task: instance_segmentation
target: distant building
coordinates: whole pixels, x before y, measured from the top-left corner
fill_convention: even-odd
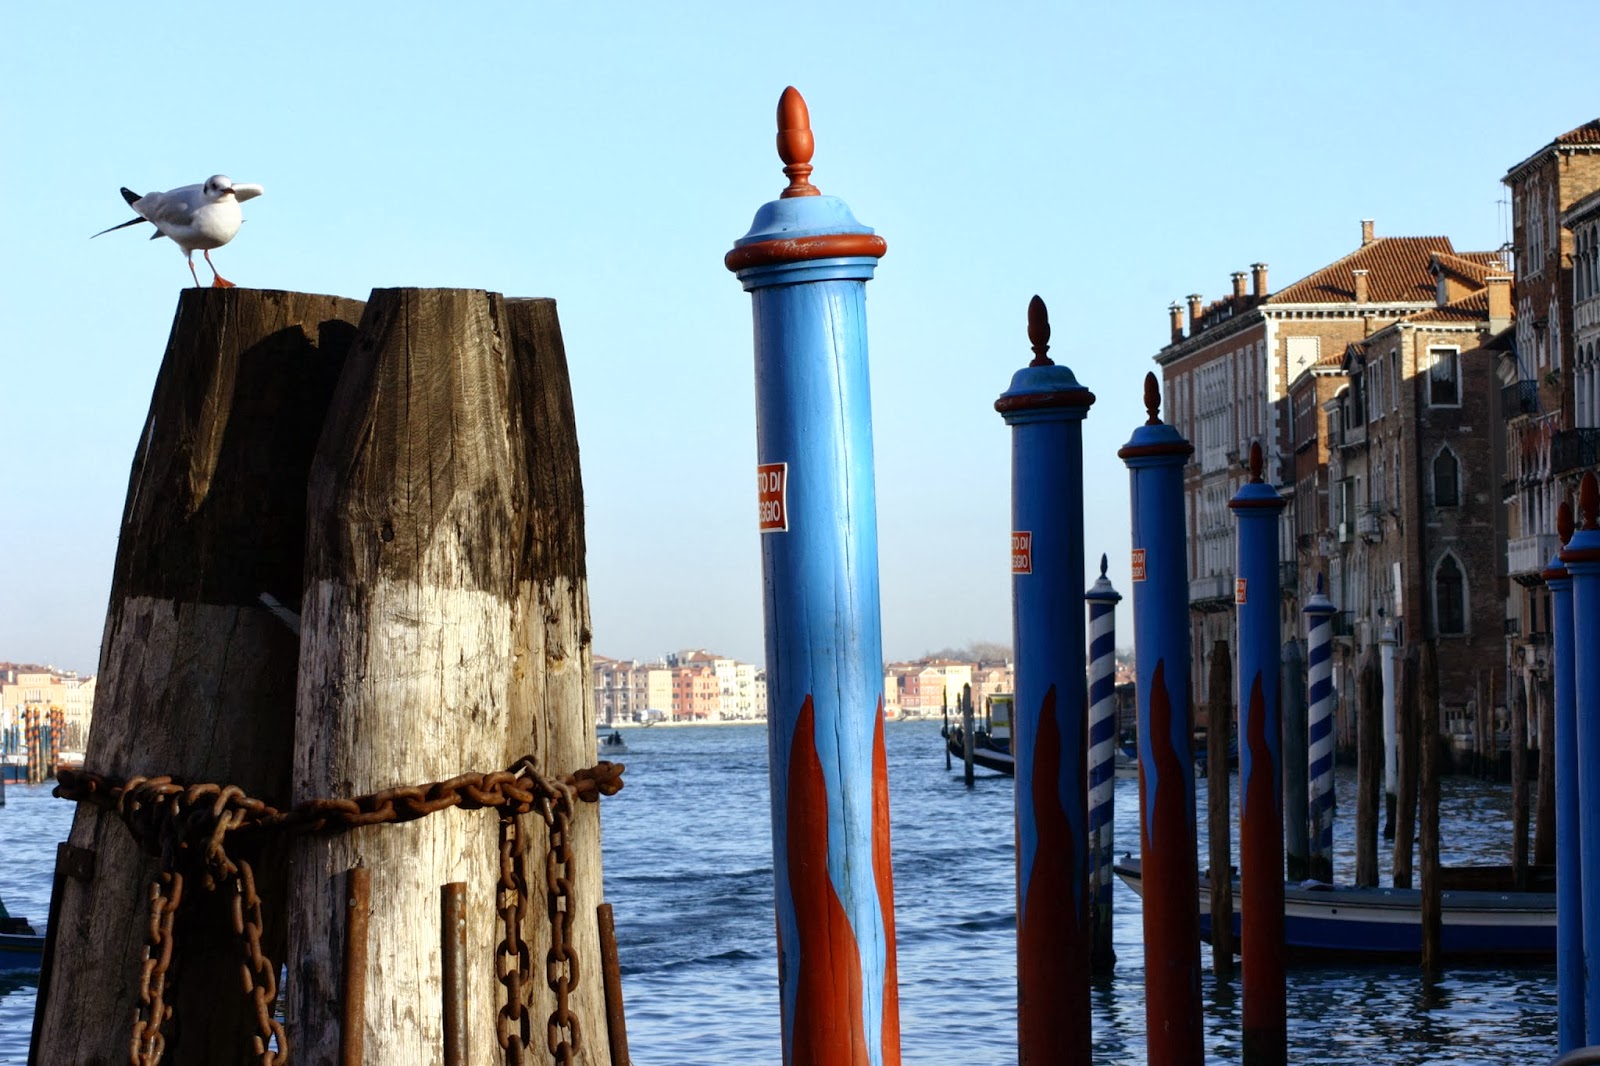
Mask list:
[[[9,751],[24,742],[21,730],[26,723],[28,712],[36,711],[45,716],[57,708],[63,712],[64,738],[61,746],[66,750],[81,751],[86,747],[92,719],[95,677],[81,678],[73,671],[35,670],[7,670],[0,672],[0,745]]]

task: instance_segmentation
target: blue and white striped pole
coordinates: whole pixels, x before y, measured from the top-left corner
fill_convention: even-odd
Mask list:
[[[1582,895],[1579,783],[1573,653],[1574,648],[1572,580],[1558,553],[1541,575],[1552,595],[1556,819],[1558,1055],[1585,1044]],[[1570,503],[1561,502],[1556,525],[1563,544],[1569,543],[1574,531]]]
[[[1324,577],[1319,572],[1316,591],[1303,610],[1307,620],[1308,641],[1309,735],[1308,764],[1310,791],[1311,849],[1308,877],[1331,884],[1333,878],[1334,766],[1334,695],[1332,683],[1332,619],[1338,610],[1324,591]]]
[[[750,230],[724,258],[754,302],[759,522],[762,548],[769,703],[769,749],[783,1064],[795,1066],[899,1066],[900,1052],[886,754],[883,731],[883,671],[864,286],[887,247],[836,198],[823,196],[808,182],[813,143],[805,101],[789,87],[778,108],[778,147],[791,183],[777,200],[761,206]]]
[[[1592,472],[1584,475],[1580,488],[1580,511],[1583,522],[1558,556],[1572,578],[1573,644],[1571,658],[1574,676],[1579,806],[1583,812],[1600,812],[1600,484]],[[1600,1044],[1600,890],[1600,817],[1585,817],[1579,822],[1583,966],[1588,981],[1584,993],[1585,1044]]]
[[[1115,606],[1122,599],[1107,578],[1108,559],[1102,554],[1099,577],[1085,595],[1088,606],[1089,644],[1089,831],[1092,856],[1091,963],[1094,973],[1110,973],[1116,958],[1112,945],[1112,916],[1113,812],[1116,728],[1115,701]]]
[[[1028,332],[1035,358],[1016,372],[995,407],[1012,430],[1012,516],[1011,559],[1016,668],[1013,732],[1017,861],[1018,1029],[1019,1066],[1089,1066],[1093,1058],[1090,1028],[1090,840],[1087,817],[1084,613],[1077,601],[1084,571],[1082,424],[1095,397],[1064,367],[1047,357],[1050,331],[1045,304],[1035,295],[1028,308]]]

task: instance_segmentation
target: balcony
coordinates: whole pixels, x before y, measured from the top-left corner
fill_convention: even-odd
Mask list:
[[[1540,582],[1539,574],[1549,563],[1559,547],[1559,540],[1555,534],[1541,533],[1530,536],[1515,538],[1508,541],[1506,553],[1507,573],[1521,584],[1534,585]]]
[[[1557,476],[1572,472],[1600,466],[1600,428],[1581,428],[1556,432],[1552,441],[1552,473]]]
[[[1189,602],[1191,610],[1207,613],[1223,611],[1231,609],[1234,601],[1232,575],[1220,573],[1190,579],[1189,584]]]
[[[1520,480],[1516,478],[1504,479],[1502,485],[1501,496],[1502,502],[1511,500],[1519,494],[1520,486]]]
[[[1358,514],[1355,524],[1356,532],[1366,543],[1376,543],[1382,540],[1382,515],[1375,509],[1366,513]]]
[[[1530,380],[1524,380],[1503,387],[1501,391],[1501,403],[1503,416],[1506,420],[1538,413],[1541,408],[1538,393],[1538,382]]]

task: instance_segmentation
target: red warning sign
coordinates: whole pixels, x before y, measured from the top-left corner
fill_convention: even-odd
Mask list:
[[[1242,605],[1247,603],[1247,579],[1240,577],[1236,579],[1235,599],[1236,605]]]
[[[760,533],[788,531],[786,500],[787,463],[758,464],[758,487],[759,529]]]
[[[1011,569],[1013,574],[1029,574],[1033,573],[1032,562],[1031,540],[1032,534],[1028,531],[1014,531],[1011,535],[1011,548],[1012,562]]]
[[[1146,580],[1146,550],[1142,548],[1132,549],[1131,564],[1133,582],[1142,582]]]

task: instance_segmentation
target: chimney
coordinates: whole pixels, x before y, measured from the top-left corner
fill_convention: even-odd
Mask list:
[[[1368,281],[1369,270],[1364,269],[1357,269],[1352,271],[1354,284],[1354,295],[1356,304],[1366,304],[1369,298]]]
[[[1246,294],[1246,274],[1243,272],[1235,272],[1231,274],[1232,286],[1232,295],[1235,300],[1241,300]]]
[[[1182,342],[1184,338],[1184,330],[1183,307],[1175,300],[1169,307],[1171,338],[1170,343],[1174,345]]]
[[[1268,264],[1262,262],[1258,262],[1251,265],[1252,279],[1252,294],[1258,301],[1264,299],[1267,295]]]
[[[1202,313],[1202,296],[1197,293],[1188,295],[1187,299],[1188,303],[1190,330],[1190,335],[1194,336],[1199,332]]]
[[[1363,219],[1361,222],[1361,230],[1362,234],[1361,243],[1362,248],[1369,245],[1375,241],[1374,226],[1374,220],[1370,219]]]
[[[1511,326],[1512,314],[1511,292],[1512,278],[1509,274],[1493,273],[1485,278],[1488,295],[1488,306],[1489,330],[1491,334],[1498,334]],[[1496,262],[1491,267],[1497,270],[1504,270],[1503,264]]]

